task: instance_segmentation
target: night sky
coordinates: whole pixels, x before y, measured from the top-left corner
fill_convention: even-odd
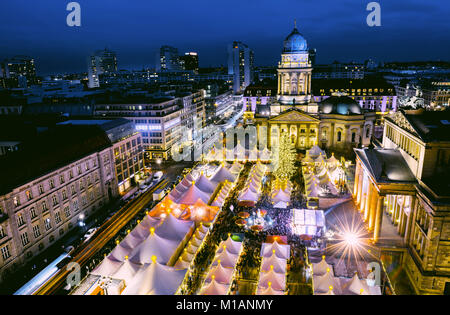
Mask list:
[[[335,60],[346,61],[362,61],[370,57],[380,61],[449,60],[450,52],[450,1],[426,0],[379,0],[382,10],[381,27],[369,27],[366,23],[366,6],[370,0],[153,0],[79,0],[82,10],[82,27],[70,27],[66,26],[66,6],[70,0],[0,0],[0,60],[18,54],[30,55],[36,58],[38,73],[42,75],[58,72],[72,72],[86,71],[87,56],[97,49],[110,48],[118,53],[119,69],[137,69],[154,66],[155,54],[160,45],[166,44],[178,47],[181,53],[192,50],[199,52],[200,67],[226,65],[226,47],[230,41],[241,40],[255,50],[255,65],[274,65],[278,62],[283,40],[290,32],[296,18],[299,30],[307,39],[309,46],[317,49],[317,63],[328,63]]]

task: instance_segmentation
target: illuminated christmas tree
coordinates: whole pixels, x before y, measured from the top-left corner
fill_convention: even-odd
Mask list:
[[[286,180],[291,178],[295,173],[296,150],[294,145],[291,141],[288,134],[284,133],[280,138],[280,143],[277,149],[278,157],[277,162],[277,166],[274,175],[281,180]]]

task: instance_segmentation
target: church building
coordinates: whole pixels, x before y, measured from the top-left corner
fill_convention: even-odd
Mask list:
[[[261,115],[261,111],[254,111],[249,107],[244,115],[244,122],[248,124],[256,124],[258,135],[267,137],[268,147],[278,142],[281,134],[287,132],[297,149],[306,150],[317,144],[322,148],[337,149],[349,149],[355,147],[368,145],[372,136],[376,117],[376,113],[363,110],[355,100],[341,93],[332,96],[319,103],[314,103],[311,86],[312,65],[306,40],[295,25],[293,30],[284,41],[283,49],[277,71],[277,92],[276,101],[271,103],[268,109],[264,111],[265,115]]]

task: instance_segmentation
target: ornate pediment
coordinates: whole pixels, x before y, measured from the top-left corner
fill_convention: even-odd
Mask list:
[[[397,112],[396,112],[392,115],[390,117],[395,124],[401,128],[406,130],[414,134],[417,134],[415,130],[407,119],[403,114],[403,113],[399,111]]]
[[[273,117],[268,120],[271,122],[319,122],[319,120],[307,114],[294,109],[295,110],[291,110],[282,113],[277,116]]]

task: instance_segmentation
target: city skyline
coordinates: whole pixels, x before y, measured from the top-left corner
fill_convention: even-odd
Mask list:
[[[450,31],[445,19],[450,9],[450,5],[420,1],[393,3],[381,2],[381,27],[368,27],[365,19],[370,12],[365,10],[367,3],[354,3],[346,0],[339,5],[327,2],[325,10],[325,0],[312,3],[285,0],[276,4],[244,2],[216,6],[213,12],[203,0],[188,4],[179,2],[171,6],[171,19],[159,13],[169,10],[167,4],[156,5],[137,0],[132,7],[116,1],[79,2],[82,8],[82,26],[71,28],[65,24],[67,3],[56,5],[46,0],[40,1],[38,7],[29,8],[20,1],[4,3],[0,15],[3,21],[0,40],[1,60],[16,55],[29,55],[36,59],[37,71],[40,76],[60,72],[86,72],[87,58],[95,51],[106,47],[116,52],[119,60],[119,69],[138,69],[155,67],[154,57],[160,46],[170,45],[178,48],[180,52],[198,51],[200,67],[226,65],[228,44],[236,40],[246,43],[255,53],[255,65],[260,66],[276,65],[281,47],[280,43],[291,31],[295,18],[300,32],[305,35],[311,48],[317,48],[317,63],[330,63],[335,60],[346,61],[356,60],[360,61],[370,58],[381,61],[445,60],[450,51],[450,43],[443,37]]]

